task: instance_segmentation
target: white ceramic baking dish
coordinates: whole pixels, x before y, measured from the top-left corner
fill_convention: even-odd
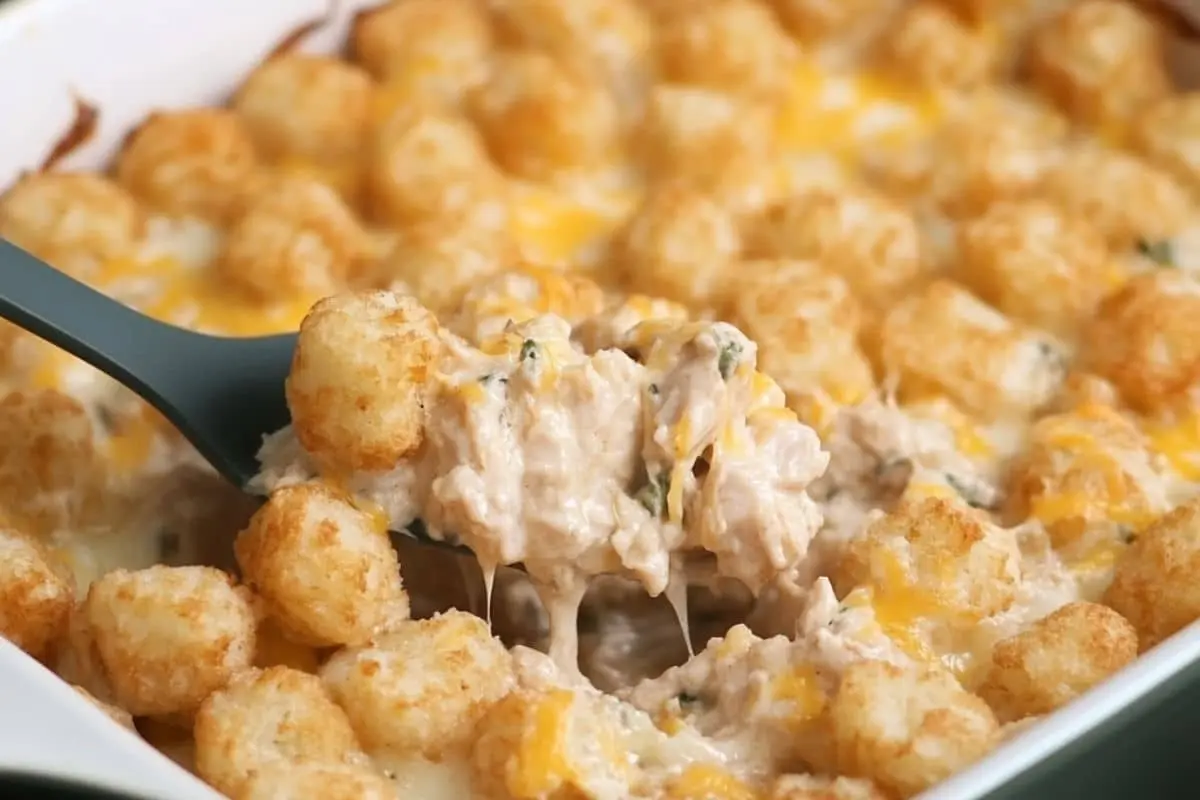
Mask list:
[[[72,123],[75,93],[101,108],[98,130],[90,142],[67,158],[66,166],[95,167],[112,155],[126,131],[154,108],[223,101],[239,80],[289,31],[330,11],[325,0],[0,0],[0,187],[42,162],[50,144]],[[0,770],[24,768],[67,777],[91,777],[101,784],[156,796],[188,799],[214,796],[184,772],[162,758],[150,770],[136,755],[137,741],[112,727],[113,747],[92,750],[63,731],[93,732],[105,723],[100,713],[0,641]],[[1192,626],[1139,660],[1136,664],[1074,704],[1024,733],[978,764],[924,795],[924,800],[967,800],[984,797],[1079,739],[1116,720],[1180,676],[1186,666],[1200,659],[1200,626]],[[342,40],[353,13],[376,0],[344,0],[335,7],[333,21],[306,41],[305,49],[330,49]]]

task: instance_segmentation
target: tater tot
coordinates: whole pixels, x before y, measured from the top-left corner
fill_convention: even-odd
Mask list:
[[[344,712],[326,694],[318,677],[284,667],[275,667],[267,670],[250,669],[240,673],[225,687],[212,693],[202,705],[195,721],[196,767],[198,775],[219,791],[232,797],[240,797],[248,783],[260,770],[276,765],[326,765],[331,767],[365,765],[366,761]]]
[[[804,43],[812,45],[834,44],[860,33],[865,29],[875,27],[881,18],[896,6],[894,0],[794,0],[767,0],[768,5],[772,8],[791,34]]]
[[[651,89],[644,118],[634,133],[639,159],[652,178],[661,179],[673,176],[691,176],[721,169],[728,161],[748,156],[767,158],[775,144],[775,109],[771,104],[757,99],[732,95],[702,87],[662,83]]]
[[[478,740],[472,752],[473,787],[484,800],[538,800],[549,797],[555,800],[606,795],[617,797],[631,797],[628,753],[619,740],[619,732],[609,714],[602,713],[583,693],[555,687],[515,690],[491,708],[478,725]]]
[[[999,39],[990,32],[960,18],[942,4],[933,0],[922,0],[904,9],[884,34],[879,55],[880,65],[897,77],[920,86],[942,91],[969,90],[994,79],[1000,65]]]
[[[638,292],[662,297],[693,306],[702,306],[721,295],[729,266],[741,247],[740,234],[732,214],[714,200],[684,184],[672,182],[653,189],[619,235],[614,267],[631,288]]]
[[[319,484],[302,484],[276,490],[235,541],[235,552],[245,580],[267,602],[269,610],[290,637],[311,646],[358,645],[365,643],[377,627],[386,620],[408,615],[408,599],[401,584],[398,560],[381,522],[353,505],[335,491]]]
[[[991,418],[1032,411],[1052,400],[1065,374],[1063,352],[1046,337],[1018,325],[959,286],[940,279],[919,292],[900,301],[886,314],[880,334],[881,360],[885,378],[898,377],[901,392],[907,396],[944,394],[970,412]]]
[[[28,525],[30,532],[50,533],[84,521],[95,511],[101,500],[106,481],[96,450],[92,423],[82,405],[67,395],[52,390],[12,392],[0,399],[0,504],[15,521]]]
[[[271,159],[299,158],[325,164],[340,162],[354,156],[361,149],[369,126],[374,88],[371,78],[363,69],[339,59],[289,53],[268,59],[250,74],[236,92],[232,105],[241,118],[261,153]]]
[[[1006,610],[1015,599],[1020,578],[1020,550],[1012,533],[988,523],[964,504],[938,496],[904,501],[894,510],[870,524],[862,535],[850,542],[833,575],[841,595],[858,586],[871,586],[877,595],[898,597],[918,593],[924,597],[928,613],[940,614],[951,620],[978,620]]]
[[[1124,270],[1110,254],[1100,231],[1081,215],[1060,211],[1048,202],[1035,200],[996,204],[975,219],[967,221],[959,228],[959,275],[963,283],[996,309],[1018,320],[1065,337],[1071,337],[1104,296],[1123,281]]]
[[[504,177],[489,159],[483,140],[466,120],[450,112],[428,105],[418,105],[393,113],[372,139],[368,185],[372,213],[378,221],[400,227],[433,218],[470,218],[472,223],[502,228],[508,226],[508,188]]]
[[[809,775],[784,775],[774,782],[768,800],[886,800],[886,795],[870,781],[856,778]]]
[[[154,113],[128,138],[117,160],[115,172],[118,181],[143,202],[157,211],[177,216],[193,216],[212,223],[223,224],[238,210],[244,194],[254,186],[257,158],[254,142],[240,118],[232,112],[219,109],[195,109]]]
[[[307,451],[322,465],[342,476],[359,470],[380,472],[392,468],[396,462],[421,444],[424,431],[423,387],[439,348],[437,320],[414,299],[383,290],[332,296],[317,303],[302,322],[286,390],[296,436]]]
[[[1168,97],[1152,105],[1136,117],[1132,132],[1133,146],[1147,158],[1170,171],[1194,191],[1200,189],[1200,92],[1189,92]]]
[[[703,86],[718,90],[751,94],[760,93],[773,94],[785,87],[797,55],[797,49],[768,8],[753,0],[724,0],[703,4],[660,29],[658,40],[657,66],[660,78],[673,82]]]
[[[603,308],[605,300],[603,288],[585,276],[546,268],[523,265],[496,273],[470,287],[463,296],[456,313],[449,324],[453,331],[476,344],[482,344],[503,331],[509,322],[519,324],[543,315],[551,314],[562,318],[572,325],[596,314]]]
[[[1167,95],[1171,89],[1163,53],[1162,33],[1147,12],[1130,3],[1117,0],[1080,0],[1033,31],[1027,66],[1032,83],[1074,119],[1103,125],[1131,118],[1149,104]]]
[[[969,98],[952,106],[948,118],[930,140],[883,157],[868,165],[872,178],[890,192],[902,197],[926,199],[952,218],[971,217],[999,200],[1022,198],[1032,193],[1069,130],[1065,119],[1044,104],[1007,89],[988,87],[969,94]]]
[[[415,83],[417,87],[449,102],[457,102],[465,92],[479,84],[486,76],[493,43],[491,27],[483,5],[475,0],[394,0],[360,13],[355,19],[351,34],[354,57],[381,82]]]
[[[1135,277],[1101,303],[1081,338],[1085,343],[1084,360],[1093,370],[1114,383],[1131,406],[1147,412],[1163,409],[1194,394],[1200,381],[1200,279],[1180,269],[1161,268]]]
[[[965,691],[949,673],[935,668],[903,668],[881,661],[865,661],[852,665],[845,673],[830,709],[839,773],[869,778],[885,789],[906,798],[915,795],[975,761],[990,750],[998,729],[996,718],[983,700]]]
[[[978,694],[988,702],[1002,723],[1051,712],[1068,703],[1132,662],[1137,657],[1138,641],[1134,627],[1118,613],[1104,606],[1087,602],[1075,602],[1062,607],[1023,632],[999,642],[992,651],[990,667]]]
[[[143,228],[143,213],[132,196],[121,186],[100,175],[63,172],[34,172],[23,176],[0,196],[0,236],[75,276],[87,280],[92,269],[107,260],[128,255],[136,245]]]
[[[439,314],[451,311],[469,288],[505,269],[510,268],[520,261],[520,250],[514,238],[508,231],[474,225],[469,220],[433,219],[406,227],[400,234],[392,248],[379,264],[380,279],[401,285],[427,307]]]
[[[501,37],[510,43],[548,51],[561,56],[584,57],[605,73],[618,96],[628,100],[647,77],[655,33],[651,18],[639,0],[574,0],[566,4],[558,0],[489,0]]]
[[[1049,167],[1039,186],[1039,195],[1069,212],[1084,218],[1106,236],[1110,246],[1119,251],[1132,249],[1138,241],[1155,241],[1173,236],[1190,223],[1195,214],[1195,206],[1184,187],[1168,173],[1134,156],[1115,150],[1094,146],[1074,145]]]
[[[344,708],[361,741],[368,750],[424,756],[433,760],[464,751],[473,743],[481,717],[511,688],[513,677],[510,656],[501,643],[491,635],[486,622],[470,614],[452,610],[427,620],[403,622],[363,647],[344,649],[333,656],[322,670],[322,678],[335,700]]]
[[[1007,515],[1014,524],[1032,517],[1043,524],[1057,549],[1081,545],[1085,552],[1070,551],[1073,556],[1088,556],[1089,548],[1111,549],[1111,544],[1132,536],[1168,507],[1165,477],[1154,467],[1147,441],[1135,425],[1112,408],[1101,405],[1085,405],[1066,413],[1049,415],[1037,420],[1029,435],[1029,446],[1010,466],[1006,504]]]
[[[251,665],[254,652],[255,617],[247,592],[236,587],[231,576],[213,568],[156,566],[134,572],[116,569],[92,584],[80,610],[86,616],[98,656],[117,703],[135,715],[191,714],[210,693],[224,685],[237,672]]]
[[[733,296],[732,319],[744,333],[758,345],[758,368],[776,380],[793,407],[800,409],[815,392],[822,392],[837,404],[854,404],[866,398],[875,387],[871,367],[856,343],[862,311],[844,279],[812,262],[798,261],[739,261],[742,278]],[[802,414],[810,424],[818,422]]]
[[[52,645],[65,635],[74,603],[74,587],[67,573],[54,563],[52,557],[40,543],[10,528],[0,526],[0,635],[37,659],[48,657]]]
[[[276,761],[256,770],[242,786],[236,800],[397,800],[396,786],[369,766],[333,763]]]
[[[747,235],[747,251],[759,257],[817,260],[846,279],[852,289],[871,307],[881,307],[895,300],[897,294],[916,280],[924,269],[920,232],[913,216],[899,204],[866,188],[845,187],[828,190],[820,189],[799,194],[769,210]]]
[[[224,243],[223,251],[216,264],[222,277],[263,300],[273,300],[293,296],[320,297],[362,282],[373,262],[374,248],[371,238],[334,190],[317,181],[292,178],[283,180],[257,194],[233,223]]]
[[[532,180],[549,180],[561,174],[606,165],[617,152],[620,144],[620,121],[615,100],[606,87],[576,63],[534,50],[519,50],[504,53],[494,58],[489,79],[468,97],[468,107],[493,156],[500,165],[515,175]]]
[[[1140,649],[1144,652],[1188,625],[1200,617],[1200,584],[1194,577],[1200,573],[1200,501],[1192,500],[1170,512],[1140,534],[1118,559],[1114,578],[1102,601],[1131,622],[1137,631]]]

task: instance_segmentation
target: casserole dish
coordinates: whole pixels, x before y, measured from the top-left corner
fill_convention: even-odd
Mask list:
[[[93,168],[108,161],[130,129],[155,108],[221,102],[285,32],[328,12],[320,0],[263,0],[250,4],[221,0],[200,4],[179,0],[105,0],[7,0],[0,7],[0,186],[42,163],[49,145],[72,123],[77,95],[102,110],[95,134],[61,163],[66,167]],[[922,795],[927,800],[962,800],[985,797],[1079,741],[1115,722],[1200,659],[1200,626],[1193,625],[1149,652],[1104,685],[1013,739],[977,764]],[[37,769],[64,777],[94,777],[108,785],[173,797],[205,797],[201,787],[184,771],[166,767],[146,783],[118,783],[120,774],[138,772],[132,765],[122,770],[124,744],[95,762],[75,762],[60,750],[63,741],[52,733],[39,739],[25,726],[6,731],[11,721],[59,712],[40,707],[37,693],[20,691],[12,675],[44,683],[49,676],[32,672],[8,646],[0,644],[0,740],[0,769]],[[302,47],[315,52],[330,50],[342,41],[354,12],[375,3],[347,0],[336,5],[330,22],[307,39]],[[84,703],[63,702],[62,715],[96,716]]]

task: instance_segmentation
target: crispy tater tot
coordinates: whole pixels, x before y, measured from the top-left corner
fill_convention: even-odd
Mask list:
[[[51,646],[65,635],[74,603],[74,587],[66,571],[54,564],[52,557],[39,542],[5,526],[0,526],[0,634],[35,658],[44,659],[50,654]]]
[[[620,145],[620,120],[615,100],[607,88],[578,63],[533,50],[519,50],[502,53],[494,58],[489,79],[467,98],[470,112],[497,163],[515,175],[532,180],[548,180],[562,174],[606,165],[617,152]]]
[[[1089,123],[1108,124],[1130,119],[1147,105],[1167,95],[1172,90],[1163,52],[1163,35],[1153,18],[1133,4],[1116,0],[1081,0],[1043,24],[1033,33],[1028,56],[1028,70],[1033,84],[1073,118]]]
[[[402,231],[391,249],[379,263],[379,279],[402,287],[435,313],[441,314],[453,311],[467,289],[520,262],[520,248],[508,230],[474,225],[468,220],[430,219],[408,226]]]
[[[418,755],[437,760],[447,755],[464,752],[473,743],[480,718],[510,690],[513,681],[512,660],[502,644],[492,636],[485,621],[468,613],[452,610],[425,620],[402,622],[362,647],[342,649],[328,661],[320,674],[333,697],[345,710],[363,745],[369,750]]]
[[[1006,510],[1011,522],[1018,523],[1032,517],[1043,525],[1057,549],[1078,558],[1112,549],[1113,545],[1133,535],[1168,508],[1166,479],[1155,467],[1145,437],[1134,424],[1112,408],[1104,405],[1085,405],[1065,413],[1044,416],[1033,425],[1026,450],[1015,459],[1009,469]]]
[[[397,800],[397,790],[395,785],[374,769],[364,765],[277,761],[256,770],[242,786],[236,800]]]
[[[814,45],[833,44],[845,39],[852,38],[866,29],[875,27],[897,4],[894,0],[794,0],[767,0],[768,5],[773,9],[791,34],[805,44]]]
[[[809,775],[783,775],[773,785],[768,800],[886,800],[886,795],[870,781],[856,778]]]
[[[489,0],[500,35],[507,42],[548,51],[560,56],[583,57],[605,73],[617,95],[628,99],[648,76],[655,33],[650,16],[639,0],[574,0],[566,4],[558,0]]]
[[[1051,163],[1069,129],[1066,120],[1053,109],[1011,89],[986,86],[950,107],[946,121],[929,140],[873,160],[868,169],[874,180],[890,192],[903,198],[918,198],[931,201],[937,208],[954,218],[971,217],[998,200],[1026,198],[1034,191],[1047,166]]]
[[[672,300],[693,306],[702,306],[721,295],[729,266],[742,245],[734,216],[716,201],[685,184],[672,182],[653,189],[621,233],[614,257],[616,270],[635,291]]]
[[[302,484],[276,490],[235,541],[235,552],[246,582],[265,600],[271,613],[290,637],[311,646],[364,644],[378,626],[386,620],[408,615],[408,599],[401,584],[398,561],[381,520],[353,506],[347,499],[321,484]]]
[[[661,179],[673,176],[691,176],[721,169],[730,160],[752,156],[767,159],[775,144],[775,109],[771,103],[756,98],[732,95],[708,88],[678,84],[659,83],[650,91],[645,116],[633,133],[639,159],[652,178]]]
[[[823,393],[837,405],[860,403],[875,388],[871,366],[857,344],[862,309],[843,278],[810,261],[739,261],[742,278],[732,299],[731,319],[758,347],[758,367],[779,383],[793,408],[803,408],[814,393]]]
[[[232,577],[214,568],[156,566],[134,572],[114,570],[92,584],[81,608],[91,630],[94,645],[117,703],[137,716],[193,713],[208,694],[224,685],[234,674],[250,665],[254,654],[255,617],[247,592],[236,587]]]
[[[0,506],[17,521],[28,525],[31,532],[48,533],[85,521],[95,510],[102,499],[106,481],[95,447],[93,425],[83,406],[71,397],[53,390],[12,392],[0,399]]]
[[[371,167],[367,176],[372,213],[378,221],[400,227],[431,218],[469,218],[472,223],[502,228],[508,225],[508,186],[503,176],[489,159],[483,140],[465,118],[433,106],[418,105],[397,110],[376,132],[370,150]]]
[[[462,297],[456,313],[448,325],[454,332],[476,344],[482,344],[503,331],[510,322],[520,324],[542,315],[552,314],[574,324],[598,313],[604,306],[605,296],[602,288],[584,275],[546,268],[524,265],[495,273],[470,287]]]
[[[318,462],[340,476],[361,470],[379,472],[392,468],[398,460],[419,446],[424,434],[423,386],[439,348],[437,320],[414,299],[383,290],[332,296],[317,303],[302,322],[286,390],[295,433],[302,445]]]
[[[284,667],[276,667],[266,670],[250,669],[237,674],[224,688],[212,693],[202,704],[195,721],[196,767],[198,775],[219,791],[237,798],[256,773],[273,765],[321,764],[331,766],[364,766],[366,762],[345,713],[326,694],[318,677]]]
[[[232,284],[239,285],[263,301],[296,296],[325,296],[361,282],[370,269],[375,252],[371,238],[334,190],[317,181],[291,177],[281,181],[257,194],[248,204],[244,212],[234,220],[217,263],[218,272]]]
[[[434,759],[465,751],[474,740],[480,719],[512,686],[512,665],[508,653],[479,617],[452,609],[431,619],[402,622],[359,648],[348,648],[337,652],[322,669],[322,677],[331,694],[347,713],[363,745],[369,750],[414,754]]]
[[[944,394],[970,412],[992,418],[1033,411],[1053,398],[1064,376],[1064,354],[1050,339],[1016,324],[957,285],[945,280],[936,280],[921,291],[898,302],[885,317],[880,334],[884,379],[898,377],[900,390],[905,396],[917,397],[929,394]]]
[[[719,2],[702,4],[690,13],[679,16],[659,31],[657,59],[659,76],[667,81],[703,86],[736,93],[775,93],[785,87],[798,54],[797,49],[768,8],[753,0],[723,0]]]
[[[357,15],[352,30],[352,47],[355,58],[378,79],[384,82],[412,83],[446,101],[455,102],[485,78],[492,49],[492,31],[483,5],[475,0],[394,0]]]
[[[129,137],[117,160],[115,171],[118,182],[153,209],[176,216],[192,216],[218,224],[226,222],[239,208],[244,194],[252,189],[256,177],[257,157],[254,143],[241,119],[234,112],[218,109],[196,109],[154,113]]]
[[[963,689],[949,672],[934,668],[920,667],[903,668],[881,661],[863,661],[849,667],[832,702],[830,711],[840,773],[870,778],[885,789],[904,797],[915,795],[983,756],[992,746],[999,726],[987,703]]]
[[[338,163],[354,156],[362,147],[370,121],[374,85],[369,75],[361,68],[341,60],[304,54],[290,53],[268,59],[248,76],[236,93],[232,105],[241,118],[261,153],[271,159],[301,158],[321,163]]]
[[[988,702],[1001,722],[1048,713],[1068,703],[1132,662],[1137,655],[1138,641],[1134,627],[1118,613],[1104,606],[1087,602],[1075,602],[1062,607],[1021,633],[999,642],[992,651],[990,669],[977,693]]]
[[[1200,573],[1200,501],[1194,500],[1178,507],[1139,535],[1118,559],[1114,578],[1103,599],[1104,603],[1114,609],[1133,624],[1138,634],[1140,650],[1146,651],[1200,617],[1200,583],[1194,577]]]
[[[559,800],[601,796],[598,792],[611,793],[615,797],[630,797],[628,756],[618,738],[620,734],[611,715],[600,711],[587,695],[556,686],[515,690],[491,708],[478,724],[478,739],[472,754],[473,787],[485,800],[536,800],[541,797]]]
[[[1008,609],[1016,596],[1020,579],[1020,551],[1013,533],[990,524],[963,503],[937,496],[917,500],[904,500],[896,509],[869,525],[863,535],[851,541],[834,573],[835,583],[843,595],[856,586],[869,586],[882,595],[922,595],[928,613],[966,621],[981,619]]]
[[[1167,172],[1135,156],[1113,149],[1076,144],[1059,156],[1047,170],[1039,186],[1039,195],[1070,213],[1083,218],[1105,235],[1111,247],[1120,252],[1132,249],[1138,241],[1156,241],[1174,236],[1191,223],[1196,213],[1195,206],[1186,189]]]
[[[959,227],[959,275],[963,283],[998,310],[1021,321],[1065,337],[1073,336],[1081,322],[1088,318],[1102,298],[1126,277],[1120,263],[1110,255],[1101,232],[1082,216],[1058,210],[1055,206],[1040,200],[995,204],[981,215]]]
[[[143,228],[143,213],[132,196],[121,186],[100,175],[64,172],[34,172],[23,176],[0,196],[0,236],[71,274],[86,280],[93,268],[110,259],[128,255],[136,245]]]
[[[920,233],[915,219],[902,205],[868,188],[848,187],[803,192],[768,210],[747,235],[747,251],[755,256],[769,258],[814,259],[845,278],[853,290],[871,307],[882,307],[891,302],[923,272],[924,263]]]
[[[1080,339],[1086,344],[1083,359],[1093,370],[1116,385],[1127,402],[1138,410],[1150,412],[1167,408],[1182,399],[1192,397],[1200,384],[1200,278],[1179,269],[1162,268],[1135,277],[1101,303]]]
[[[880,65],[899,78],[910,81],[917,85],[943,91],[968,90],[987,83],[994,78],[1000,65],[999,39],[989,31],[964,20],[945,7],[943,3],[932,0],[920,0],[902,11],[884,34],[879,55]]]
[[[1200,189],[1200,118],[1200,92],[1189,92],[1171,96],[1153,104],[1135,118],[1131,137],[1134,148],[1151,161],[1170,171],[1194,191]]]

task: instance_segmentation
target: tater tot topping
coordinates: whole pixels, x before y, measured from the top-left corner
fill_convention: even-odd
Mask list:
[[[1175,25],[1136,0],[384,0],[300,27],[228,86],[204,86],[208,105],[161,102],[123,131],[110,130],[121,112],[94,101],[102,142],[15,168],[0,179],[0,236],[117,301],[164,322],[230,338],[296,333],[285,393],[290,423],[264,435],[249,492],[225,484],[161,414],[97,369],[10,323],[0,322],[0,632],[115,721],[232,800],[434,798],[493,800],[896,800],[917,796],[1058,714],[1200,617],[1200,215],[1200,105]],[[229,67],[203,64],[198,86]]]
[[[231,577],[213,568],[156,566],[136,572],[112,571],[91,586],[78,612],[85,616],[99,662],[117,703],[137,715],[193,714],[206,697],[250,665],[254,651],[255,616],[247,594],[235,586]]]
[[[245,578],[269,604],[274,615],[289,636],[309,645],[324,646],[335,644],[357,645],[366,642],[377,627],[408,612],[408,599],[402,588],[397,558],[384,530],[372,515],[353,506],[346,498],[323,486],[309,484],[280,489],[273,494],[235,541],[235,552]]]
[[[424,430],[422,396],[426,375],[439,347],[437,320],[411,297],[378,291],[333,297],[317,303],[303,321],[286,390],[296,435],[309,451],[333,469],[349,473],[356,470],[385,471],[420,444]]]

